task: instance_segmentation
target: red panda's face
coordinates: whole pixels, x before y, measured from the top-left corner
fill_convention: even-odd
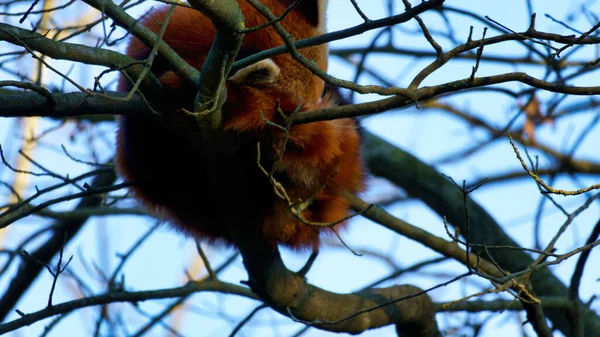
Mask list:
[[[255,99],[264,100],[265,95],[274,100],[279,100],[281,104],[290,105],[292,110],[282,109],[287,113],[292,113],[299,104],[303,106],[313,105],[320,101],[324,88],[324,82],[305,68],[288,53],[264,60],[240,70],[230,76],[227,83],[231,91],[235,92],[246,91],[242,96],[248,99],[255,100],[254,94],[257,90],[261,90],[261,97]],[[318,0],[303,0],[300,5],[290,12],[281,22],[285,30],[296,40],[314,37],[324,33],[324,7],[326,1]],[[262,29],[246,34],[238,58],[255,53],[284,45],[284,41],[272,26],[268,26]],[[321,45],[299,50],[307,60],[314,62],[322,70],[327,72],[328,45]],[[266,23],[266,19],[244,0],[240,0],[239,4],[245,18],[246,27],[253,27]],[[293,1],[287,0],[263,0],[262,2],[276,15],[281,15]],[[237,97],[229,97],[233,100]]]
[[[270,119],[274,114],[275,110],[279,108],[287,110],[289,101],[294,99],[296,95],[285,88],[281,82],[281,68],[271,59],[266,59],[239,70],[227,79],[227,100],[223,108],[223,113],[226,121],[225,128],[231,127],[231,122],[240,119],[247,121],[248,120],[244,115],[262,115]],[[236,129],[255,129],[257,125],[241,125],[232,127]],[[286,113],[290,113],[294,111],[286,111]]]
[[[301,82],[294,79],[290,80],[282,76],[282,69],[271,59],[266,59],[238,71],[227,79],[227,100],[223,108],[226,129],[234,129],[240,131],[245,131],[262,129],[266,125],[264,119],[270,120],[277,119],[281,120],[278,115],[282,113],[288,116],[298,111],[304,111],[327,107],[331,103],[326,99],[322,100],[323,82],[315,76]]]

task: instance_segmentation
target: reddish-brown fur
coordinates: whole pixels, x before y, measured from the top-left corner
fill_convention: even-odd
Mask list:
[[[291,213],[286,202],[275,196],[272,185],[256,164],[257,142],[261,143],[262,165],[268,170],[272,167],[274,158],[282,143],[285,134],[261,120],[260,110],[268,120],[282,122],[276,110],[277,99],[282,110],[288,115],[295,111],[300,101],[302,112],[332,106],[334,102],[326,96],[322,98],[324,83],[286,54],[272,59],[280,69],[280,79],[272,85],[247,85],[227,82],[228,98],[223,108],[224,131],[201,131],[176,109],[183,107],[191,109],[194,96],[193,90],[185,89],[180,79],[160,59],[156,60],[152,69],[166,89],[172,91],[164,119],[159,123],[136,117],[121,118],[118,136],[117,165],[125,179],[135,181],[134,194],[146,205],[179,228],[198,237],[218,242],[233,243],[227,228],[233,226],[252,234],[261,233],[273,244],[280,243],[297,249],[318,246],[320,229],[301,223]],[[355,120],[341,119],[294,126],[290,129],[288,144],[274,176],[283,186],[293,201],[315,196],[314,200],[302,214],[305,219],[315,222],[334,222],[348,215],[349,206],[343,195],[344,191],[357,192],[363,189],[363,171],[359,147],[360,141]],[[191,65],[200,69],[216,32],[209,20],[197,11],[179,7],[171,18],[163,39]],[[314,12],[317,0],[304,0],[307,4],[293,10],[281,23],[297,40],[323,33],[322,15],[318,27],[311,24],[319,14]],[[246,35],[240,53],[240,57],[284,44],[273,28],[269,27]],[[313,61],[324,71],[327,67],[327,46],[317,46],[301,50],[304,56]],[[248,28],[267,21],[244,0],[238,0]],[[169,8],[162,7],[143,18],[142,23],[157,33]],[[137,59],[145,59],[150,49],[134,38],[126,53]],[[292,0],[261,0],[275,14],[280,16]],[[126,90],[129,84],[122,79],[119,89]]]

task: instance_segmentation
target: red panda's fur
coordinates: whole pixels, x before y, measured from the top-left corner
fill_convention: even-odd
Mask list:
[[[225,243],[233,243],[226,226],[233,225],[248,233],[264,235],[273,245],[279,243],[298,249],[318,246],[321,229],[304,224],[294,217],[285,201],[275,196],[272,185],[257,164],[257,141],[261,144],[261,164],[269,171],[284,138],[282,131],[265,123],[260,114],[278,124],[283,122],[276,109],[277,105],[289,116],[301,103],[301,112],[333,106],[334,102],[326,95],[322,97],[325,83],[286,54],[271,59],[280,70],[276,83],[238,83],[232,80],[227,82],[227,100],[223,108],[223,129],[216,131],[201,130],[177,108],[191,109],[195,93],[158,58],[152,68],[169,94],[164,117],[159,123],[143,117],[121,117],[117,141],[117,167],[124,178],[135,182],[133,192],[144,204],[179,228],[200,238]],[[356,122],[350,118],[292,126],[289,131],[289,140],[274,177],[285,189],[292,201],[315,197],[309,207],[301,213],[304,219],[315,222],[335,222],[348,215],[349,205],[343,195],[344,191],[357,192],[362,190],[364,177]],[[201,68],[216,32],[209,19],[194,9],[177,7],[169,23],[162,39],[193,67]],[[291,11],[281,23],[296,40],[323,34],[325,0],[304,0],[299,7]],[[271,26],[245,35],[239,57],[282,45],[283,41]],[[327,46],[321,45],[300,50],[302,54],[323,70],[327,70]],[[246,0],[238,0],[248,28],[267,22]],[[157,34],[169,7],[161,7],[143,18],[141,22]],[[151,50],[136,39],[132,39],[126,54],[138,59],[145,59]],[[294,1],[290,0],[261,0],[276,15],[280,15]],[[119,89],[125,90],[130,86],[122,77]]]

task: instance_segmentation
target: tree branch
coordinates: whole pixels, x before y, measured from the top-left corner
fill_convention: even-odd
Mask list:
[[[14,307],[23,294],[28,290],[46,264],[49,264],[54,256],[73,239],[89,218],[87,215],[79,218],[58,221],[52,225],[52,236],[30,255],[36,261],[23,261],[3,296],[0,299],[0,321],[4,320],[8,314]],[[114,170],[102,173],[95,177],[91,185],[94,188],[101,188],[111,185],[117,179]],[[81,199],[76,209],[81,208],[99,207],[104,199],[98,195],[92,195]]]
[[[249,284],[252,290],[275,310],[295,320],[324,330],[357,334],[367,330],[391,324],[396,324],[397,329],[402,336],[415,337],[428,337],[441,336],[436,324],[434,306],[428,296],[415,287],[407,285],[365,290],[350,294],[338,294],[324,290],[307,283],[303,277],[290,271],[284,266],[278,251],[258,235],[251,236],[244,232],[233,232],[234,239],[243,257],[244,264],[249,275]]]
[[[143,64],[132,58],[117,52],[100,48],[95,48],[73,43],[59,42],[48,38],[38,33],[27,30],[3,23],[0,23],[0,41],[6,41],[15,45],[26,46],[30,49],[41,53],[44,55],[55,59],[66,60],[87,64],[104,66],[111,69],[119,69],[125,72],[129,76],[133,78],[138,78],[144,70]],[[148,73],[141,85],[150,93],[154,93],[161,92],[162,87],[156,78],[150,73]],[[0,95],[0,98],[4,98],[4,95]]]
[[[25,314],[20,318],[14,320],[0,325],[0,335],[8,332],[13,331],[52,316],[68,313],[78,309],[99,305],[121,302],[128,302],[133,303],[147,300],[184,297],[199,292],[213,291],[228,294],[234,294],[246,297],[252,299],[258,299],[248,288],[215,280],[207,280],[202,282],[191,282],[181,287],[168,289],[130,292],[128,291],[110,292],[105,294],[87,297],[71,301],[58,304],[29,314]]]
[[[404,189],[409,194],[422,200],[439,215],[447,218],[449,222],[463,233],[468,232],[465,226],[463,198],[461,190],[434,169],[408,153],[371,134],[364,133],[364,156],[371,173],[385,178]],[[494,219],[477,203],[467,196],[467,206],[470,217],[470,222],[478,225],[470,228],[470,241],[473,245],[472,251],[486,257],[489,253],[493,260],[501,267],[511,272],[515,272],[527,269],[534,261],[527,253],[520,249],[510,250],[501,249],[485,250],[474,245],[490,246],[504,246],[521,247],[508,236]],[[540,296],[567,296],[567,287],[546,268],[540,268],[532,275],[531,282],[536,294]],[[570,318],[563,310],[549,309],[544,311],[555,327],[567,336],[571,336]],[[582,306],[582,319],[584,323],[586,336],[600,335],[600,318],[589,308]]]

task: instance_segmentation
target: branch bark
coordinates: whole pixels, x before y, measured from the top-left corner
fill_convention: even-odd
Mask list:
[[[194,104],[194,109],[199,123],[216,129],[221,125],[222,119],[221,107],[225,103],[227,95],[225,85],[225,81],[229,74],[243,41],[245,28],[243,15],[236,1],[232,0],[222,0],[218,2],[207,0],[191,0],[190,4],[211,19],[217,31],[209,52],[200,72],[200,76],[197,86],[198,90]]]
[[[246,233],[232,233],[243,257],[244,264],[249,275],[249,284],[252,290],[275,310],[295,320],[324,330],[357,334],[369,329],[395,324],[399,335],[405,337],[430,337],[441,336],[435,320],[435,308],[429,297],[416,287],[408,285],[395,286],[387,288],[369,289],[350,294],[339,294],[327,291],[307,283],[303,277],[290,271],[285,267],[277,250],[272,250],[267,242],[259,236],[250,236]]]

